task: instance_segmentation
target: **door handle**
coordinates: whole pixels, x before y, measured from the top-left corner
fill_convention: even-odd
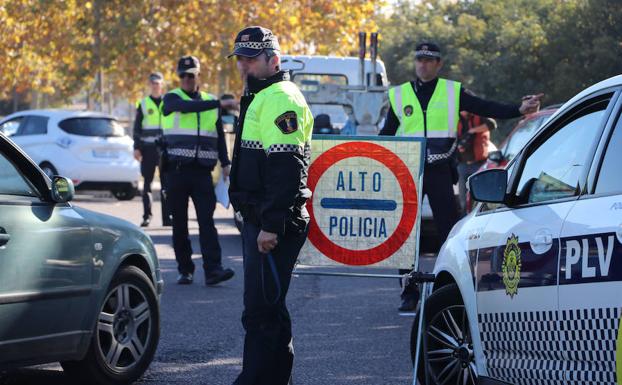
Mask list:
[[[6,233],[6,231],[2,228],[0,228],[0,246],[3,246],[8,243],[10,239],[10,235]]]

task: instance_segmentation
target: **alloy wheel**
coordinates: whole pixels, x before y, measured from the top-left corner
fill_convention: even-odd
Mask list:
[[[138,287],[131,284],[121,284],[109,292],[98,318],[97,333],[96,339],[100,354],[106,365],[111,371],[119,373],[127,371],[137,364],[145,353],[151,332],[152,324],[152,317],[150,308],[145,295]]]

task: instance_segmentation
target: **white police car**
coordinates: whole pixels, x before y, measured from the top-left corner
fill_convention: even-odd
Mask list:
[[[487,170],[472,176],[469,182],[473,199],[483,202],[471,214],[456,225],[440,252],[434,270],[436,277],[434,289],[426,305],[425,346],[430,384],[573,384],[614,385],[622,382],[622,217],[622,76],[616,76],[590,87],[573,98],[557,111],[505,170]]]

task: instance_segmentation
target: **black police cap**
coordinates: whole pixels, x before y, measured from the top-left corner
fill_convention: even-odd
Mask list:
[[[441,58],[441,54],[439,46],[437,44],[430,42],[422,42],[416,46],[415,53],[415,58],[432,58],[439,59]]]
[[[255,57],[262,53],[264,49],[270,49],[280,51],[280,47],[276,36],[268,29],[258,26],[251,26],[242,30],[237,34],[234,45],[234,50],[228,57],[236,56]]]
[[[198,74],[200,71],[200,64],[198,59],[194,56],[185,56],[180,58],[178,62],[177,69],[177,74],[187,73]]]

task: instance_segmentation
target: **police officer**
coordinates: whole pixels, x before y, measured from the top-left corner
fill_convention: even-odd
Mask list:
[[[235,381],[235,385],[286,385],[290,379],[293,362],[291,321],[285,302],[294,266],[299,252],[306,239],[309,216],[304,203],[312,195],[306,184],[310,155],[310,145],[313,123],[313,117],[302,94],[286,73],[280,70],[279,42],[270,30],[260,27],[248,27],[237,34],[232,55],[237,56],[237,66],[246,84],[245,94],[242,98],[238,133],[234,147],[233,164],[230,182],[230,197],[234,208],[242,213],[244,224],[242,233],[244,265],[244,308],[242,322],[246,332],[242,372]]]
[[[389,92],[390,106],[381,135],[426,137],[426,153],[423,178],[423,194],[428,196],[440,242],[444,242],[459,216],[452,185],[458,182],[456,155],[456,141],[459,116],[459,111],[467,111],[481,116],[504,119],[512,118],[536,111],[539,107],[541,94],[524,97],[521,105],[509,105],[485,100],[465,92],[460,82],[439,78],[438,74],[442,66],[441,53],[438,45],[430,42],[417,44],[415,52],[415,66],[417,78],[393,88]],[[399,311],[414,310],[416,303],[412,290],[406,289],[402,296],[402,304]]]
[[[219,101],[209,94],[199,90],[200,62],[195,56],[185,56],[180,59],[177,66],[177,72],[182,86],[169,92],[164,96],[162,106],[162,119],[165,165],[168,180],[167,185],[168,199],[173,219],[173,245],[178,266],[179,275],[177,280],[178,284],[189,284],[193,282],[194,264],[191,259],[192,251],[188,230],[188,199],[192,197],[199,225],[200,242],[206,285],[213,285],[232,278],[235,273],[230,269],[223,269],[221,262],[221,250],[213,218],[216,202],[211,173],[219,159],[223,169],[224,176],[228,176],[230,167],[219,111],[221,107],[229,108],[238,105],[236,101]]]
[[[160,105],[162,100],[163,88],[163,75],[159,72],[154,72],[149,75],[149,79],[150,95],[140,100],[136,104],[137,108],[133,131],[134,145],[134,158],[141,163],[141,171],[144,181],[142,197],[143,201],[143,219],[141,226],[146,228],[150,224],[152,217],[152,200],[151,185],[155,174],[155,170],[159,163],[159,154],[156,143],[162,135]]]

